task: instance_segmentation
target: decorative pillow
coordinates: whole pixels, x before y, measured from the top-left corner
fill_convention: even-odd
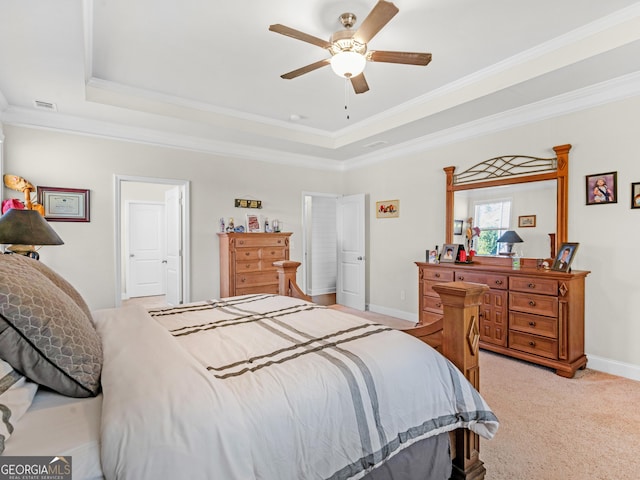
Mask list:
[[[0,255],[0,357],[31,380],[67,396],[84,397],[95,395],[99,392],[102,363],[102,349],[100,339],[90,319],[74,301],[51,281],[18,255]]]
[[[14,430],[15,424],[24,414],[31,404],[38,387],[37,384],[27,381],[25,377],[16,372],[8,363],[0,360],[0,411],[2,416],[0,424],[0,455],[4,451],[5,443]]]
[[[87,316],[91,321],[92,317],[91,312],[83,297],[80,294],[69,282],[42,262],[23,255],[19,255],[14,259],[25,263],[40,272],[50,280],[73,300]]]

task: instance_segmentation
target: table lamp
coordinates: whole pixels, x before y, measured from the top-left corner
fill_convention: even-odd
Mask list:
[[[522,243],[523,241],[521,237],[513,230],[508,230],[499,238],[497,240],[498,243],[506,243],[507,252],[500,252],[500,254],[505,255],[512,255],[513,243]]]
[[[35,245],[60,245],[65,244],[45,219],[41,215],[38,211],[26,209],[10,209],[5,214],[0,217],[0,244],[11,244],[7,249],[11,252],[28,256],[35,259],[39,259],[39,255],[36,250]]]

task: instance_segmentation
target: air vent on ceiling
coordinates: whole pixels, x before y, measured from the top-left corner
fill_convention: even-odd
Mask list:
[[[34,100],[34,104],[36,108],[52,111],[57,111],[57,107],[54,103],[38,100]]]
[[[378,148],[384,145],[386,145],[389,143],[386,141],[376,141],[371,143],[370,143],[363,146],[363,148]]]

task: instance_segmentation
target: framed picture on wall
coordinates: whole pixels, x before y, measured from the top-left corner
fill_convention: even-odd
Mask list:
[[[453,234],[456,235],[462,235],[463,225],[463,220],[454,220],[454,225]]]
[[[535,227],[536,225],[536,215],[528,215],[524,216],[519,216],[518,219],[518,228]]]
[[[44,216],[49,221],[72,222],[90,222],[90,214],[89,189],[84,189],[66,188],[37,186],[37,193],[38,201],[44,208]]]
[[[631,184],[631,209],[640,208],[640,182],[636,182]]]
[[[609,172],[607,173],[595,174],[586,176],[586,205],[595,205],[613,203],[617,203],[617,172]]]

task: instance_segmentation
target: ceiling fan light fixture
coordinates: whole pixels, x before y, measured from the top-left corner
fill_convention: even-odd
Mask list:
[[[359,53],[351,51],[343,51],[335,54],[331,59],[331,66],[333,71],[339,76],[346,78],[351,78],[360,75],[363,71],[366,64],[366,60],[365,56]]]

